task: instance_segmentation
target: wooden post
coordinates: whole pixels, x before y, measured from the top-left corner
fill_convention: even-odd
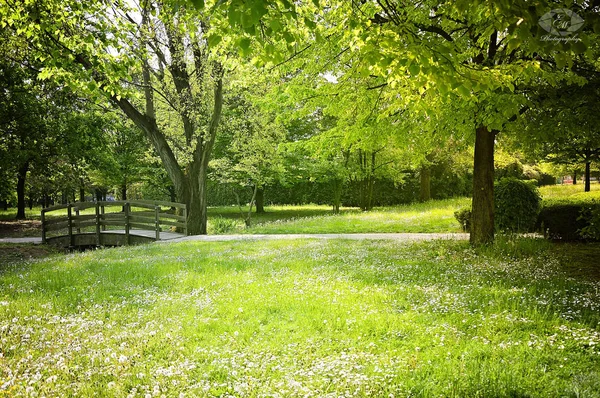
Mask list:
[[[104,218],[105,212],[105,206],[103,205],[101,205],[101,218],[104,222],[105,220],[105,216]],[[102,231],[106,231],[106,226],[104,223],[102,226]]]
[[[125,214],[125,229],[126,241],[126,245],[130,245],[130,225],[129,221],[130,209],[130,203],[126,202],[124,206]]]
[[[68,209],[68,233],[69,237],[70,247],[73,247],[74,245],[73,227],[72,224],[72,204],[68,204],[67,211]]]
[[[101,242],[100,215],[100,207],[98,202],[96,202],[95,207],[95,222],[96,242],[97,246],[101,246]]]
[[[77,234],[80,234],[81,232],[80,225],[79,227],[80,219],[79,221],[80,212],[78,207],[76,207],[75,211],[77,223]]]
[[[160,239],[160,218],[159,220],[160,212],[161,207],[157,205],[156,207],[155,205],[155,226],[156,240],[159,241]]]
[[[187,205],[184,205],[183,209],[184,227],[184,236],[186,236],[188,235],[187,218]]]
[[[41,217],[42,235],[42,243],[45,244],[46,242],[46,234],[45,215],[45,209],[42,209],[41,212]]]

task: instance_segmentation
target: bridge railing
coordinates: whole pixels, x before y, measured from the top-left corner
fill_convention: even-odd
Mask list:
[[[42,231],[42,240],[45,244],[49,238],[56,236],[68,236],[72,246],[76,235],[96,233],[97,241],[99,245],[101,241],[100,235],[105,232],[113,230],[124,230],[126,242],[130,241],[129,236],[141,230],[146,231],[154,231],[156,240],[160,240],[160,232],[173,227],[187,236],[187,210],[185,204],[171,202],[138,200],[136,201],[114,201],[80,202],[55,206],[43,209],[41,213]],[[173,209],[181,209],[180,214],[174,214]]]

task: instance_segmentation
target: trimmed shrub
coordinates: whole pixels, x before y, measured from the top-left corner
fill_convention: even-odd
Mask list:
[[[557,240],[571,241],[582,240],[579,231],[586,227],[586,220],[580,217],[585,206],[581,204],[560,204],[543,207],[538,217],[537,225],[547,238]]]
[[[536,222],[541,206],[541,197],[537,188],[533,184],[522,181],[515,178],[505,178],[495,184],[494,198],[495,202],[495,225],[497,230],[512,232],[529,232],[534,230]]]
[[[579,229],[579,235],[584,239],[589,240],[600,241],[600,205],[594,201],[591,205],[584,206],[579,216],[578,220],[586,224],[585,226]]]
[[[454,212],[454,216],[461,226],[464,233],[465,232],[470,232],[471,218],[472,213],[471,211],[471,207],[467,207],[461,209]]]

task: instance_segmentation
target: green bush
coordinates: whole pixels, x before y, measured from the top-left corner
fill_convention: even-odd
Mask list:
[[[472,211],[471,213],[471,207],[466,207],[461,209],[454,212],[454,216],[461,226],[463,231],[466,232],[470,232],[471,220]]]
[[[225,234],[234,232],[238,229],[238,224],[236,220],[222,217],[217,217],[212,219],[210,224],[211,228],[211,234]]]
[[[583,239],[590,240],[600,241],[600,205],[594,201],[592,205],[588,205],[583,207],[578,220],[586,224],[578,230],[579,234]]]
[[[541,205],[541,197],[537,188],[534,184],[529,183],[513,178],[504,178],[495,184],[494,198],[495,202],[495,225],[497,230],[512,232],[529,232],[534,230],[537,218]]]
[[[595,240],[600,238],[598,231],[600,220],[600,205],[575,203],[571,204],[558,204],[546,206],[542,209],[538,217],[537,226],[543,232],[545,237],[555,240],[569,241],[586,240]]]

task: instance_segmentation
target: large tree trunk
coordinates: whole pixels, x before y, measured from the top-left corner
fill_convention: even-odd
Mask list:
[[[495,131],[490,132],[486,126],[481,126],[476,129],[473,185],[472,214],[470,240],[471,244],[475,246],[494,242],[494,155]]]
[[[577,184],[577,172],[575,169],[573,172],[573,177],[572,184],[575,185]]]
[[[427,165],[422,165],[420,172],[420,201],[425,202],[431,200],[431,191],[430,187],[431,183],[431,167]]]
[[[127,184],[125,183],[124,182],[121,186],[121,199],[123,200],[127,200]]]
[[[26,219],[25,212],[25,208],[26,204],[25,197],[25,187],[26,177],[29,167],[29,162],[25,162],[18,170],[17,183],[17,196],[18,200],[17,205],[17,212],[16,219]]]
[[[255,202],[256,210],[256,214],[265,213],[264,206],[264,188],[262,188],[258,187],[257,189],[256,187],[256,197]]]
[[[586,192],[590,192],[591,187],[590,186],[590,179],[591,175],[590,174],[590,170],[591,162],[589,161],[588,160],[585,164],[585,186],[584,191]]]

